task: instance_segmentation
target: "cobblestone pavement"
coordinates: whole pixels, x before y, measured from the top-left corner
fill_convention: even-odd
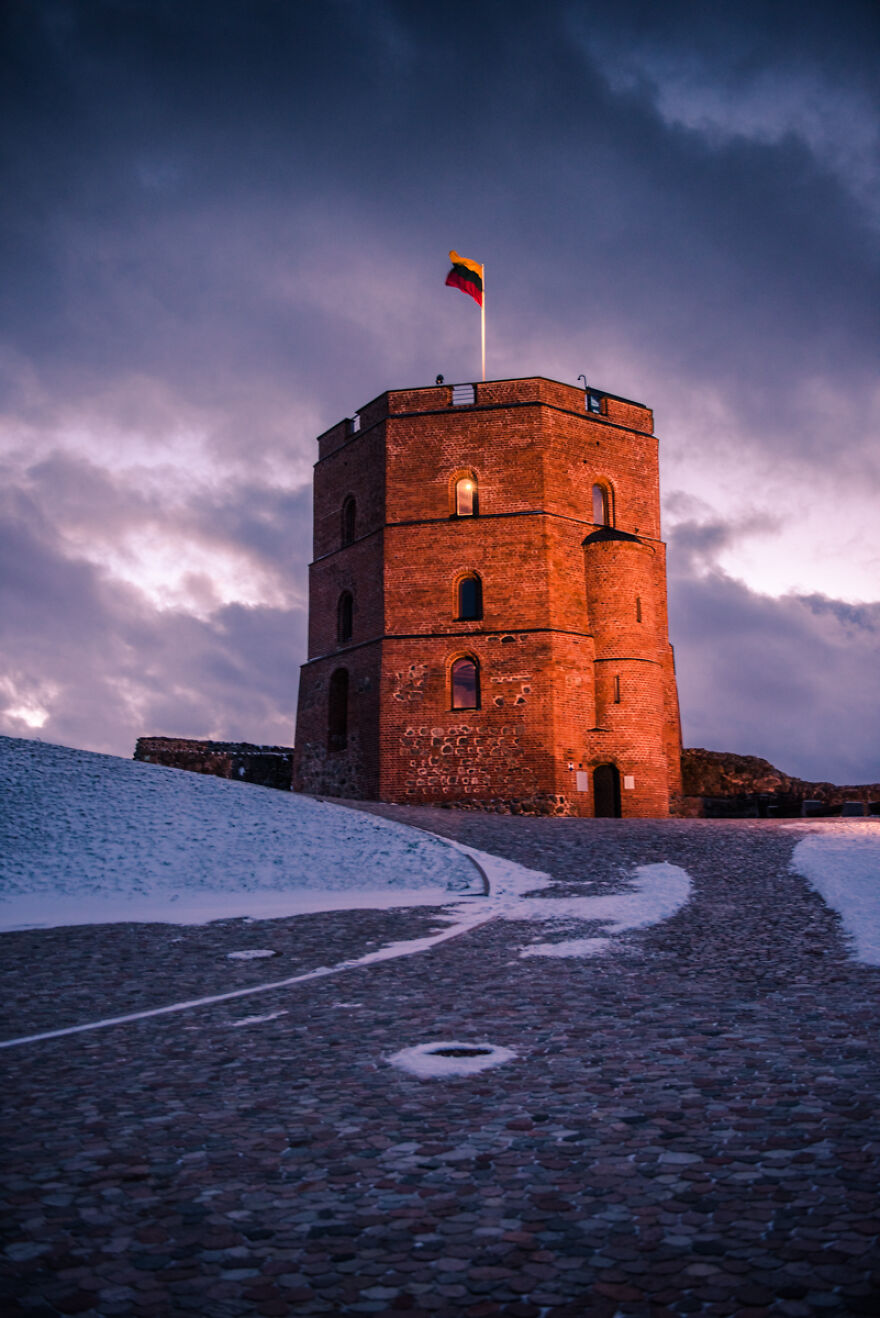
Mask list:
[[[536,928],[497,920],[423,953],[244,998],[4,1051],[5,1156],[1,1190],[5,1223],[4,1314],[277,1316],[345,1313],[549,1316],[874,1314],[880,1304],[880,1134],[877,1093],[880,972],[849,961],[837,918],[787,866],[797,834],[766,822],[542,820],[387,807],[377,809],[553,874],[566,895],[590,879],[589,894],[619,890],[621,868],[664,859],[687,868],[695,883],[692,902],[666,923],[617,937],[608,957],[582,960],[518,957]],[[292,976],[438,927],[435,911],[337,913],[263,922],[222,921],[203,928],[121,926],[3,934],[5,1038]],[[423,1081],[387,1065],[387,1056],[409,1045],[443,1038],[505,1045],[518,1057],[476,1077]],[[230,962],[226,953],[251,947],[274,949],[273,959]]]

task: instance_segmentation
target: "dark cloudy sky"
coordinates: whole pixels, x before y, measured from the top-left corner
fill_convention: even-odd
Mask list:
[[[874,3],[713,3],[372,0],[7,0],[2,9],[0,237],[0,648],[0,731],[129,755],[140,733],[291,742],[299,664],[303,661],[313,436],[387,388],[474,378],[479,370],[479,312],[444,283],[450,247],[486,265],[490,376],[578,377],[654,406],[661,445],[671,613],[686,743],[764,755],[789,772],[850,782],[880,779],[880,581],[878,323],[880,24]]]

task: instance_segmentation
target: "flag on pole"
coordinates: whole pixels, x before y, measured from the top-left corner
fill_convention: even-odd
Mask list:
[[[449,253],[452,267],[445,281],[447,286],[457,288],[473,298],[479,306],[483,307],[483,283],[484,269],[482,265],[459,256],[454,250]]]

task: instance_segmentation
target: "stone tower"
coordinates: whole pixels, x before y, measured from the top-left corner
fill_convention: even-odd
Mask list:
[[[319,794],[412,803],[471,802],[527,813],[664,816],[680,786],[680,727],[672,651],[667,636],[665,547],[660,538],[658,459],[651,410],[618,397],[539,378],[388,391],[320,437],[314,484],[314,560],[310,568],[309,657],[301,672],[294,766],[294,789]]]

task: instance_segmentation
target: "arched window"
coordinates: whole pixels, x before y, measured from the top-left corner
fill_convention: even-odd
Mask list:
[[[355,540],[356,520],[356,502],[354,496],[349,496],[343,501],[341,523],[342,546],[350,545]]]
[[[480,707],[479,668],[477,661],[469,657],[462,657],[453,662],[451,670],[451,709],[476,709]]]
[[[328,750],[339,751],[347,748],[349,675],[347,669],[341,668],[334,671],[330,679],[328,703]]]
[[[476,516],[478,512],[478,493],[476,480],[470,476],[463,476],[456,481],[455,488],[455,515],[460,517],[471,516]]]
[[[480,577],[474,573],[462,578],[457,585],[458,620],[479,620],[483,616],[482,593],[482,585]]]
[[[337,639],[340,643],[349,641],[352,637],[353,629],[353,597],[350,591],[343,591],[339,598],[337,609]]]
[[[593,522],[603,526],[611,525],[611,508],[609,492],[606,486],[598,483],[592,486],[592,508]]]

